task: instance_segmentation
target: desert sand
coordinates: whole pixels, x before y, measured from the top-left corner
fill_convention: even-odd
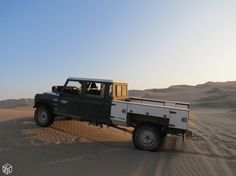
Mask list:
[[[173,136],[167,135],[159,152],[149,152],[136,150],[132,144],[131,135],[125,132],[109,127],[100,128],[95,126],[88,125],[88,123],[71,120],[66,120],[62,118],[57,119],[51,127],[47,128],[38,128],[34,122],[33,117],[34,110],[32,107],[32,102],[22,103],[5,104],[0,108],[0,166],[7,162],[14,166],[12,175],[20,176],[43,175],[72,175],[121,176],[125,175],[130,176],[142,175],[179,176],[208,176],[212,175],[227,176],[236,176],[236,114],[235,110],[236,104],[232,104],[235,96],[226,96],[227,92],[222,87],[215,89],[208,85],[208,89],[204,88],[200,93],[197,87],[192,87],[192,97],[189,87],[183,86],[177,90],[155,91],[152,96],[158,98],[164,99],[164,95],[170,95],[166,98],[180,99],[184,97],[177,91],[184,89],[188,89],[185,99],[190,101],[193,105],[191,109],[190,120],[190,129],[193,134],[186,135],[186,140],[182,143],[182,136]],[[226,107],[227,98],[222,98],[224,94],[231,103]],[[222,103],[217,97],[221,95]],[[214,93],[207,93],[210,89]],[[209,103],[213,102],[214,106]]]

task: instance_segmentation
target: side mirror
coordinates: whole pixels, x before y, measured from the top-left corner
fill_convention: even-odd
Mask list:
[[[52,86],[52,92],[57,93],[57,86]]]
[[[64,86],[52,86],[52,92],[56,93],[60,93],[63,87]]]

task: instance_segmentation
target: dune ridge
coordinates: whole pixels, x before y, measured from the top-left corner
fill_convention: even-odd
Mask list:
[[[192,107],[198,106],[202,107],[219,108],[224,108],[228,109],[232,111],[236,108],[236,81],[218,82],[213,82],[209,81],[209,82],[203,84],[199,84],[195,86],[187,85],[176,85],[163,89],[157,89],[157,88],[141,90],[129,90],[129,96],[141,97],[146,98],[154,98],[173,101],[184,101],[188,102],[194,106]],[[30,98],[23,98],[19,99],[12,99],[4,100],[0,101],[0,108],[12,108],[28,106],[33,106],[34,99]]]
[[[34,101],[32,98],[22,98],[20,99],[9,99],[0,101],[0,108],[13,108],[25,106],[32,106]]]
[[[226,82],[208,82],[204,84],[200,84],[195,86],[184,85],[180,85],[170,86],[169,88],[163,89],[158,89],[134,90],[130,90],[129,93],[130,96],[137,96],[145,98],[154,98],[166,100],[181,101],[186,101],[193,105],[192,106],[192,107],[196,107],[217,108],[224,108],[229,110],[230,111],[234,110],[236,107],[236,81],[230,81]]]

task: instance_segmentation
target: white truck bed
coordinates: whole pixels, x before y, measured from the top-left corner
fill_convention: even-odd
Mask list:
[[[114,124],[119,125],[126,125],[127,115],[130,113],[138,115],[143,115],[147,117],[151,117],[164,118],[169,119],[169,123],[168,127],[177,129],[186,130],[188,129],[189,115],[189,105],[188,103],[180,102],[166,101],[153,99],[139,98],[138,98],[133,97],[128,100],[130,101],[125,101],[113,100],[112,103],[111,114],[111,118]]]
[[[173,101],[169,101],[154,99],[141,98],[135,97],[131,97],[130,100],[132,102],[137,102],[139,103],[150,104],[164,106],[173,107],[187,109],[189,109],[189,103],[181,102]]]

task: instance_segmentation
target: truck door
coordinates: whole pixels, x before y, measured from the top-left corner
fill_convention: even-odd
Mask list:
[[[79,116],[81,109],[81,100],[80,102],[81,96],[82,84],[78,81],[69,80],[64,87],[61,94],[60,93],[59,104],[59,109],[58,107],[59,114],[63,115],[64,116],[75,117],[73,118],[79,117]]]
[[[86,87],[86,91],[85,94],[81,99],[81,114],[82,118],[87,120],[90,121],[97,122],[101,122],[99,123],[105,122],[106,115],[105,114],[105,109],[106,101],[104,97],[105,95],[105,85],[104,83],[89,81],[85,83]]]

